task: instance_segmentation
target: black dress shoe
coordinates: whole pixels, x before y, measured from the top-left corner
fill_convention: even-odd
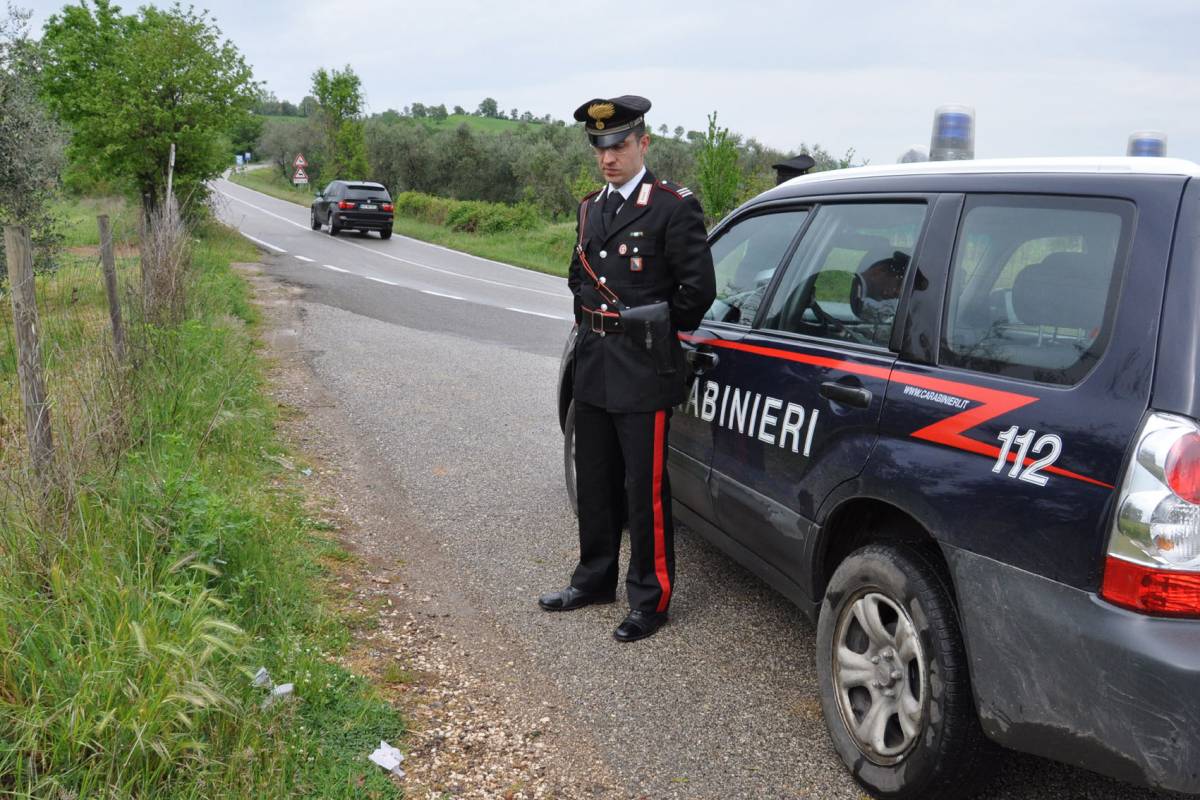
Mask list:
[[[573,586],[569,586],[559,591],[542,595],[538,602],[542,609],[548,611],[569,611],[595,604],[605,604],[614,602],[616,593],[600,594],[594,594],[582,591]]]
[[[622,642],[631,642],[646,638],[652,635],[668,621],[667,613],[656,613],[633,610],[617,628],[613,634],[615,639]]]

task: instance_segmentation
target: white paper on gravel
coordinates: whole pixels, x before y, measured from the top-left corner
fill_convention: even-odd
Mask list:
[[[396,748],[381,739],[379,747],[369,757],[371,761],[384,769],[389,771],[398,777],[403,778],[405,774],[400,765],[404,759],[403,754]]]

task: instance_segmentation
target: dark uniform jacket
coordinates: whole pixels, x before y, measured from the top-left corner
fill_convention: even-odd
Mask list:
[[[650,412],[680,404],[685,400],[687,368],[676,332],[695,330],[715,298],[715,276],[701,206],[690,190],[658,179],[648,170],[605,232],[601,212],[604,190],[592,194],[582,200],[577,217],[578,239],[593,270],[622,301],[622,308],[667,301],[670,305],[671,328],[669,361],[656,361],[636,336],[613,332],[603,336],[593,330],[583,309],[599,310],[604,302],[575,253],[570,266],[568,282],[575,299],[575,317],[580,326],[575,346],[574,371],[574,398],[613,412]]]

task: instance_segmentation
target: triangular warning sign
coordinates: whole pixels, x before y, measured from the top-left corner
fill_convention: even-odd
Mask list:
[[[298,168],[302,168],[307,166],[307,162],[304,157],[302,153],[298,153],[294,160],[293,165]]]
[[[308,177],[305,171],[301,166],[294,171],[293,180],[307,180]]]

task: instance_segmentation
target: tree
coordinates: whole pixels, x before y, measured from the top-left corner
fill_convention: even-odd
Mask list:
[[[814,159],[815,165],[810,171],[815,172],[848,168],[854,165],[853,159],[855,152],[854,148],[849,148],[841,158],[835,157],[819,144],[810,146],[802,142],[799,147],[799,153],[810,155]]]
[[[448,116],[447,108],[443,103],[436,106],[432,106],[428,108],[428,114],[430,118],[439,121],[445,120]]]
[[[428,116],[426,105],[415,101],[411,106],[411,116],[414,118],[424,118]]]
[[[318,104],[316,99],[310,95],[306,95],[302,100],[299,106],[299,113],[303,116],[312,116],[318,111]]]
[[[481,101],[478,107],[477,114],[482,117],[489,118],[496,118],[500,116],[497,100],[489,97]]]
[[[323,136],[319,164],[319,174],[325,177],[355,180],[365,179],[369,172],[361,113],[363,102],[360,79],[347,64],[342,70],[319,68],[313,75],[312,91],[317,101],[317,117]]]
[[[673,131],[674,137],[677,140],[682,140],[685,133],[685,129],[681,126],[676,126]]]
[[[220,33],[206,13],[175,6],[166,11],[144,5],[136,15],[125,16],[107,0],[67,6],[47,21],[42,40],[42,96],[72,134],[68,152],[73,164],[97,177],[126,182],[141,195],[144,211],[153,211],[163,195],[170,147],[176,145],[175,180],[181,194],[204,191],[204,182],[217,176],[230,161],[228,133],[252,112],[258,89],[244,60],[232,42],[220,40]]]
[[[463,107],[459,105],[455,105],[453,108],[453,114],[457,116],[465,116],[467,113]]]
[[[36,75],[36,51],[27,38],[29,12],[17,10],[9,6],[6,13],[0,14],[0,223],[27,225],[35,244],[35,266],[47,267],[53,258],[50,247],[57,239],[54,222],[49,206],[59,176],[63,144],[61,134],[37,96]],[[6,271],[3,241],[0,236],[0,279]]]
[[[519,110],[515,107],[511,109],[510,116],[512,120],[516,121],[519,117]]]
[[[728,130],[717,125],[717,111],[708,116],[708,131],[702,142],[696,158],[697,182],[706,213],[710,220],[722,219],[735,206],[741,175],[738,166],[738,153],[737,148]]]

